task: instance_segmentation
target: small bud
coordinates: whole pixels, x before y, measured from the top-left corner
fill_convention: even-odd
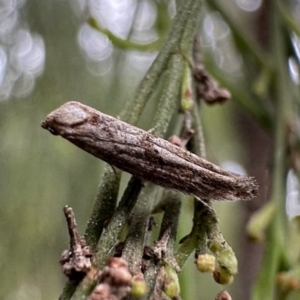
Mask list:
[[[143,275],[142,273],[135,275],[132,277],[131,286],[131,294],[136,297],[141,297],[147,293],[148,289],[148,288]]]
[[[203,272],[213,272],[215,269],[215,258],[213,255],[207,254],[200,254],[197,259],[196,262],[196,264],[198,271]]]
[[[227,270],[220,267],[219,266],[213,273],[214,280],[218,283],[224,285],[229,284],[233,282],[233,280],[234,276],[227,272]]]
[[[300,288],[300,283],[298,279],[294,278],[290,278],[288,282],[288,289],[292,291],[293,290],[299,290]]]
[[[101,283],[96,286],[89,298],[89,300],[94,300],[109,299],[110,296],[111,298],[111,290],[109,285],[105,283]]]
[[[277,275],[277,283],[280,289],[286,291],[300,290],[300,282],[293,273],[293,271],[289,271],[291,272],[282,272]]]
[[[219,292],[215,299],[216,300],[232,300],[232,299],[230,295],[227,291],[223,290],[225,291],[221,291],[220,294]]]
[[[124,258],[118,257],[109,257],[108,260],[108,266],[113,267],[111,268],[115,268],[126,267],[126,269],[128,265],[126,261],[126,260],[122,259]]]
[[[219,265],[220,266],[222,266],[222,269],[226,270],[228,274],[229,274],[233,275],[237,273],[237,259],[233,250],[232,249],[223,238],[222,236],[215,236],[215,237],[210,240],[209,239],[208,246],[209,250],[214,254]]]
[[[98,277],[100,281],[101,282],[105,282],[113,286],[119,286],[117,287],[125,286],[129,286],[131,282],[132,277],[127,267],[128,265],[126,261],[123,258],[111,257],[108,260],[108,265],[106,266],[99,272]]]
[[[193,99],[193,95],[192,80],[191,71],[188,64],[186,62],[184,65],[182,80],[181,91],[181,110],[184,112],[190,110],[193,106],[194,102]]]
[[[109,271],[109,276],[110,280],[106,282],[111,282],[111,284],[118,286],[125,286],[130,285],[132,277],[129,271],[126,267],[121,267],[117,268],[110,268]]]
[[[182,147],[182,141],[178,136],[174,135],[173,135],[168,139],[169,142],[179,147]]]
[[[191,110],[193,106],[192,93],[191,89],[187,89],[183,91],[182,96],[181,105],[181,109],[184,111]]]
[[[173,298],[179,295],[180,291],[180,287],[178,279],[178,276],[176,272],[173,268],[168,265],[166,265],[165,268],[165,277],[163,290],[168,297]]]

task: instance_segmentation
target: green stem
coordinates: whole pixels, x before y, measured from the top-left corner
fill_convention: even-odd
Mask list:
[[[197,22],[199,17],[199,13],[202,2],[203,1],[195,0],[190,9],[191,14],[187,20],[184,26],[184,30],[181,38],[180,39],[180,47],[177,43],[177,47],[179,46],[180,50],[186,52],[190,54],[192,48],[195,31],[197,26]],[[178,54],[174,54],[171,59],[169,64],[174,67],[169,68],[169,72],[168,77],[173,78],[170,76],[178,76],[169,82],[172,84],[168,84],[161,97],[167,99],[164,101],[172,101],[174,104],[174,97],[178,98],[179,89],[182,75],[183,67],[183,60],[182,56]],[[155,127],[155,133],[162,132],[162,128],[166,128],[171,116],[168,110],[168,106],[165,106],[166,110],[165,110],[159,105],[158,110],[160,113],[154,121]],[[145,275],[149,288],[149,294],[151,293],[155,283],[157,275],[161,266],[152,260],[149,266]],[[169,251],[168,255],[171,262],[173,259],[173,250],[170,249],[174,243],[173,238],[169,241],[168,247]],[[179,212],[180,208],[178,208],[178,213],[175,215],[179,218]],[[161,121],[168,116],[165,123]],[[172,235],[174,235],[174,229],[172,224],[173,231]],[[164,216],[168,219],[169,215]],[[174,216],[173,214],[173,218],[177,218]],[[167,225],[164,222],[163,225]],[[173,46],[173,51],[175,48]],[[159,121],[161,123],[156,123]],[[184,7],[186,7],[186,3]],[[176,263],[172,263],[173,265]]]
[[[112,219],[108,226],[106,227],[105,231],[98,244],[97,254],[95,257],[94,263],[98,268],[102,268],[105,265],[106,261],[105,255],[107,255],[114,245],[118,242],[118,238],[131,212],[143,187],[143,182],[139,179],[132,177],[129,182],[127,187],[122,197],[118,207],[114,214]]]
[[[281,15],[282,19],[288,29],[289,28],[293,33],[294,31],[299,38],[300,36],[300,30],[299,26],[296,22],[293,17],[284,6],[285,5],[279,4],[279,11]]]
[[[275,140],[274,155],[273,159],[274,163],[274,169],[272,178],[271,193],[269,201],[273,201],[276,205],[276,212],[268,229],[267,234],[265,252],[263,263],[255,284],[252,297],[253,300],[268,299],[274,299],[274,287],[276,275],[279,269],[282,249],[284,244],[284,232],[285,194],[286,184],[285,186],[286,166],[285,154],[286,148],[286,122],[289,118],[289,114],[291,111],[291,96],[289,87],[289,77],[286,65],[286,53],[283,28],[280,19],[280,2],[277,0],[272,4],[273,8],[273,19],[274,41],[274,61],[276,61],[278,70],[277,85],[276,114]]]
[[[255,42],[250,39],[247,34],[247,32],[243,31],[239,28],[242,28],[236,24],[235,25],[234,19],[233,17],[229,15],[227,11],[225,10],[220,2],[215,0],[209,0],[208,3],[210,7],[220,12],[222,17],[224,20],[229,26],[231,30],[236,43],[241,53],[247,51],[247,52],[252,54],[256,61],[260,66],[261,67],[266,68],[270,68],[270,66],[268,60],[265,56],[255,44]]]
[[[132,275],[136,275],[141,273],[142,258],[144,250],[144,246],[146,241],[147,228],[149,223],[149,217],[151,213],[153,204],[158,190],[158,187],[152,183],[147,183],[139,198],[137,203],[134,208],[131,217],[130,226],[129,230],[122,253],[122,257],[127,261],[129,270]]]
[[[69,281],[65,284],[65,285],[62,293],[59,298],[59,300],[67,300],[71,299],[71,298],[75,291],[77,287],[77,285]]]
[[[201,202],[194,198],[194,209],[193,226],[190,234],[183,239],[175,257],[180,268],[183,268],[188,258],[196,248],[197,253],[206,253],[206,249],[207,237],[206,230],[204,224],[203,216],[207,213],[208,207]],[[191,112],[192,114],[193,123],[192,126],[195,132],[192,141],[191,139],[192,148],[192,152],[200,156],[205,157],[205,151],[204,138],[201,121],[199,115],[199,111],[198,106],[195,101]]]
[[[153,126],[155,135],[163,137],[167,130],[173,113],[178,106],[178,98],[181,79],[183,66],[182,56],[178,54],[172,54],[168,66],[166,73],[166,77],[165,86],[161,95],[157,109],[152,126]]]
[[[102,233],[105,223],[110,220],[115,209],[117,201],[119,187],[121,175],[121,171],[117,169],[113,169],[110,165],[106,165],[104,173],[100,183],[98,192],[85,232],[84,236],[88,245],[94,249],[95,248]],[[68,281],[65,286],[59,300],[66,300],[71,298],[75,291],[77,286],[73,282]]]
[[[153,51],[157,51],[159,46],[162,42],[158,40],[154,42],[147,44],[141,44],[133,42],[129,40],[122,39],[113,34],[110,30],[102,28],[97,22],[94,18],[88,18],[88,23],[90,26],[106,36],[116,48],[122,49],[125,50],[131,50],[144,51],[142,52],[148,51],[146,52]]]
[[[164,190],[162,197],[162,201],[161,205],[164,210],[164,214],[161,226],[159,236],[160,240],[162,238],[166,231],[170,229],[169,237],[167,245],[167,250],[166,257],[171,257],[173,260],[173,249],[176,241],[177,231],[181,206],[182,198],[182,194],[175,191],[169,190]],[[172,265],[171,261],[169,264]]]
[[[85,231],[85,237],[87,244],[93,248],[95,248],[102,233],[105,223],[109,221],[112,216],[116,206],[121,175],[121,171],[117,169],[113,169],[110,165],[106,165],[103,177],[100,184],[98,193],[93,207],[92,212]]]
[[[208,208],[207,206],[203,205],[203,203],[195,199],[194,200],[194,209],[193,226],[190,234],[185,237],[181,240],[181,244],[175,255],[175,258],[178,264],[181,269],[183,268],[187,260],[193,251],[195,250],[199,253],[206,253],[207,246],[206,248],[207,239],[206,230],[204,224],[204,216],[207,212]]]
[[[195,132],[192,141],[192,145],[191,147],[194,153],[199,156],[203,158],[206,158],[206,153],[205,140],[204,136],[202,123],[200,118],[200,114],[199,107],[195,102],[191,112],[193,123],[193,128]]]
[[[171,56],[171,64],[176,68],[175,76],[178,76],[181,62],[181,59],[178,55],[174,54],[176,46],[179,42],[186,25],[191,15],[198,12],[193,9],[196,5],[200,5],[201,1],[189,0],[185,4],[180,10],[174,19],[170,34],[164,46],[137,89],[134,99],[131,101],[122,115],[122,119],[132,124],[136,124],[148,100],[152,94],[160,78],[164,71]],[[124,213],[129,206],[131,210],[134,205],[128,205],[129,200],[121,202],[118,208],[104,232],[98,245],[98,251],[94,261],[97,269],[103,267],[106,261],[107,255],[118,238],[118,233],[125,223],[121,222],[120,218],[128,217],[130,212]],[[91,290],[96,281],[87,276],[80,285],[73,298],[75,299],[84,298]],[[127,194],[135,194],[136,198],[133,199],[135,203],[137,197],[136,190],[141,190],[141,183],[136,179],[132,179],[127,188]],[[70,299],[76,287],[68,283],[60,299]],[[170,89],[176,85],[169,85],[169,89],[164,90],[168,101],[175,95]],[[167,120],[162,116],[162,118],[156,117],[162,120],[161,124],[155,128],[157,133],[162,130],[164,122]],[[109,181],[105,180],[101,183],[104,187]],[[103,178],[108,178],[109,174],[105,173]],[[165,110],[163,114],[166,117],[168,115]],[[174,75],[169,72],[169,77]],[[178,82],[177,78],[173,83]],[[124,194],[122,199],[126,198]],[[99,207],[100,204],[94,204]],[[108,229],[112,231],[111,235]]]
[[[212,253],[214,253],[219,264],[221,268],[231,275],[236,275],[238,267],[237,266],[237,260],[235,254],[230,246],[228,245],[221,232],[218,225],[218,220],[214,210],[211,209],[205,214],[202,221],[205,227],[207,235],[208,241],[208,247]]]
[[[262,300],[260,299],[270,300],[274,299],[274,286],[275,282],[276,274],[278,270],[280,254],[280,247],[278,247],[278,230],[281,230],[280,226],[278,222],[278,211],[276,211],[274,218],[269,227],[266,233],[265,253],[262,261],[262,265],[256,280],[253,291],[251,299],[254,300]]]
[[[132,109],[131,111],[127,110],[125,114],[121,115],[121,118],[131,124],[135,124],[138,120],[139,112],[143,110],[147,101],[150,97],[154,91],[161,77],[167,66],[168,61],[172,52],[175,52],[175,49],[181,37],[185,27],[186,23],[190,17],[193,12],[192,10],[192,6],[196,0],[188,0],[185,4],[179,11],[175,17],[168,37],[162,49],[151,66],[141,82],[138,87],[133,100],[131,104]]]
[[[97,247],[97,251],[92,261],[94,270],[98,270],[104,267],[106,263],[108,255],[113,248],[117,243],[119,239],[119,236],[135,204],[142,189],[143,185],[142,180],[132,177],[129,182],[117,209],[114,213],[112,218],[110,222],[105,229],[101,237]],[[85,299],[86,296],[88,296],[95,286],[97,281],[96,276],[86,276],[80,284],[77,289],[72,299]]]
[[[199,18],[199,14],[202,3],[202,1],[197,0],[193,2],[192,10],[192,14],[185,25],[185,28],[182,36],[180,40],[180,51],[182,51],[188,58],[192,57],[192,48],[194,40],[195,32],[196,31]],[[181,253],[180,257],[186,257],[185,253]],[[178,255],[176,259],[178,263]]]
[[[124,248],[122,257],[128,262],[129,268],[132,274],[136,274],[140,272],[141,263],[144,247],[146,231],[149,219],[153,209],[155,197],[155,192],[157,192],[157,186],[149,182],[147,186],[139,199],[134,209],[131,220],[131,224]],[[158,136],[164,136],[168,128],[173,113],[177,107],[176,104],[178,97],[182,71],[182,57],[174,53],[170,59],[166,73],[165,87],[160,98],[159,103],[152,126],[154,126],[154,134]]]
[[[164,209],[164,214],[161,226],[158,240],[161,240],[168,231],[169,234],[166,249],[163,259],[169,266],[178,271],[178,265],[174,256],[174,247],[176,240],[177,231],[180,213],[181,207],[182,195],[176,191],[168,190],[164,190],[160,204],[160,208]],[[147,269],[145,274],[145,278],[148,284],[148,295],[151,295],[154,288],[160,278],[157,277],[162,266],[161,262],[158,264],[154,258],[150,263]]]

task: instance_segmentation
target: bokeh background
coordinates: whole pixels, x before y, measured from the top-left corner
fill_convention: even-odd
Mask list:
[[[164,39],[176,10],[176,1],[152,0],[51,0],[0,0],[0,230],[1,234],[0,249],[0,298],[5,300],[46,299],[56,299],[62,290],[65,280],[58,263],[61,252],[68,247],[68,235],[62,208],[66,205],[72,206],[75,212],[79,229],[83,233],[97,190],[104,164],[60,138],[52,136],[39,126],[48,113],[69,100],[77,100],[116,117],[133,96],[134,91],[142,77],[158,53],[154,51],[117,50],[107,37],[93,29],[85,21],[90,14],[103,26],[121,38],[144,44]],[[240,262],[240,275],[228,289],[236,299],[247,299],[261,258],[262,246],[249,244],[244,235],[245,224],[250,214],[263,203],[268,187],[268,173],[265,167],[270,157],[270,137],[246,112],[240,102],[234,99],[222,105],[210,107],[204,106],[202,112],[209,159],[229,169],[256,176],[263,187],[257,200],[252,203],[216,203],[215,207],[220,217],[220,226],[225,237],[236,252]],[[221,78],[230,78],[237,83],[243,71],[243,59],[233,47],[231,28],[217,11],[203,7],[200,32],[203,52],[208,53],[209,61]],[[268,47],[268,29],[265,20],[268,16],[268,1],[256,0],[229,0],[224,4],[232,19],[255,40],[263,49]],[[183,299],[212,299],[223,288],[214,283],[211,276],[197,273],[192,257],[180,277]],[[186,196],[178,236],[182,237],[190,231],[192,215],[192,199]],[[155,104],[150,102],[138,126],[148,130],[155,110]],[[300,1],[290,1],[295,18],[300,16]],[[291,73],[297,83],[298,75],[295,63],[291,62]],[[128,177],[124,176],[123,187]]]

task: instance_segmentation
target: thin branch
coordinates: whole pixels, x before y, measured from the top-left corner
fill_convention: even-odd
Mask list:
[[[117,243],[119,239],[119,236],[133,208],[142,189],[143,185],[142,180],[132,177],[129,182],[117,209],[114,213],[112,218],[110,222],[105,229],[101,237],[97,247],[97,251],[93,259],[92,263],[95,270],[99,270],[105,266],[108,256],[110,252]],[[89,295],[95,286],[97,281],[97,277],[92,274],[92,276],[86,276],[80,284],[77,289],[72,299],[81,299]]]
[[[105,225],[111,218],[115,209],[117,201],[119,187],[121,175],[121,171],[110,166],[111,165],[106,165],[103,177],[100,183],[99,190],[93,207],[92,212],[85,231],[85,237],[88,244],[94,249],[96,246],[102,233],[103,229]]]
[[[130,105],[132,109],[131,111],[127,110],[124,114],[121,115],[121,118],[131,124],[136,124],[138,117],[143,110],[147,101],[151,96],[163,73],[166,69],[169,58],[171,53],[175,51],[175,47],[177,46],[180,39],[186,23],[190,17],[193,12],[192,10],[192,6],[195,2],[199,2],[199,0],[188,0],[182,7],[178,12],[175,17],[168,37],[162,49],[153,63],[144,77],[136,91],[134,99]]]
[[[142,259],[146,237],[149,220],[156,194],[158,190],[157,186],[151,183],[147,183],[146,187],[144,188],[134,209],[131,216],[130,226],[129,230],[122,253],[122,258],[126,260],[131,274],[136,275],[141,273]]]
[[[285,207],[284,209],[286,186],[285,181],[287,169],[285,156],[286,146],[286,121],[290,119],[291,110],[292,96],[289,88],[289,77],[286,65],[286,51],[284,39],[284,33],[280,17],[280,2],[275,0],[272,4],[272,9],[274,37],[274,61],[276,61],[278,68],[277,88],[276,111],[275,143],[274,147],[273,160],[274,168],[271,189],[270,201],[274,202],[276,206],[276,211],[267,231],[266,238],[265,254],[262,262],[262,266],[257,278],[252,297],[253,300],[264,299],[274,299],[274,283],[280,264],[281,254],[284,244],[284,217]]]
[[[147,44],[141,44],[133,42],[127,39],[123,39],[118,37],[111,32],[110,30],[102,28],[98,22],[93,18],[88,18],[88,23],[90,26],[106,36],[111,41],[114,46],[120,49],[127,50],[135,50],[144,52],[145,51],[149,52],[152,51],[157,51],[161,42],[160,40]]]
[[[132,274],[138,274],[140,271],[142,256],[143,255],[146,231],[150,215],[151,215],[157,190],[157,186],[153,185],[152,183],[148,183],[138,202],[133,211],[129,232],[126,241],[122,256],[129,263],[129,268]],[[178,98],[182,69],[182,57],[177,54],[173,54],[169,61],[168,66],[165,83],[165,87],[162,92],[152,126],[154,126],[154,133],[158,136],[164,136],[168,128],[173,113],[177,107],[176,104]]]
[[[300,36],[300,30],[299,26],[296,21],[293,17],[291,13],[281,4],[279,4],[279,11],[281,15],[282,19],[288,29],[289,28],[293,33],[294,31],[299,38]]]
[[[254,41],[253,42],[249,36],[248,36],[247,32],[241,30],[241,27],[237,25],[234,21],[234,18],[224,9],[222,3],[221,5],[219,1],[213,0],[211,0],[207,2],[210,7],[220,12],[222,17],[224,20],[229,26],[235,39],[236,45],[238,45],[240,52],[244,52],[246,51],[250,53],[251,53],[252,57],[254,57],[257,63],[262,67],[270,68],[269,60],[268,60],[262,52],[257,46]]]

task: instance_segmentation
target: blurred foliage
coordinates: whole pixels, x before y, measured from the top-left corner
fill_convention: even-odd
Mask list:
[[[67,204],[74,208],[80,232],[83,232],[90,213],[104,166],[102,162],[60,139],[47,135],[40,127],[40,123],[50,111],[69,100],[78,100],[111,115],[117,116],[132,97],[134,90],[158,52],[147,52],[119,49],[104,36],[94,32],[85,24],[88,11],[93,11],[104,27],[120,38],[144,45],[164,40],[175,12],[175,1],[100,1],[86,1],[32,0],[4,1],[0,2],[0,81],[1,100],[0,105],[0,165],[1,169],[0,192],[0,228],[2,236],[0,251],[2,276],[0,286],[0,299],[55,299],[61,292],[65,281],[58,263],[60,252],[68,247],[68,236],[62,208]],[[220,228],[236,253],[240,263],[252,262],[253,268],[241,270],[235,281],[228,289],[234,299],[275,299],[298,299],[297,282],[299,283],[299,228],[290,219],[300,214],[299,209],[299,27],[300,1],[227,1],[208,0],[202,12],[201,39],[205,64],[212,75],[232,93],[233,101],[214,107],[203,106],[201,112],[206,138],[209,160],[248,169],[252,176],[270,170],[270,182],[265,181],[260,191],[262,201],[268,197],[275,206],[272,217],[263,215],[266,207],[253,214],[252,224],[264,224],[257,229],[266,240],[264,256],[251,257],[244,240],[248,206],[241,203],[214,203],[220,219]],[[213,299],[221,289],[210,276],[199,274],[191,257],[180,277],[181,295],[183,299]],[[178,238],[185,236],[192,224],[192,201],[186,196],[179,223]],[[28,40],[37,43],[39,51],[46,51],[40,58],[40,69],[29,68],[35,52],[22,52],[22,47],[28,46]],[[248,124],[254,124],[254,130],[262,131],[270,150],[257,147],[255,160],[249,153],[257,141],[255,131],[247,131]],[[150,100],[139,123],[140,127],[149,129],[156,107]],[[256,162],[265,152],[267,157],[262,165],[257,166]],[[246,287],[242,277],[251,272],[252,276]],[[174,120],[168,131],[172,134],[177,128]],[[128,177],[123,175],[120,196]],[[257,273],[257,278],[251,293],[252,283]],[[285,211],[286,198],[288,218]]]

